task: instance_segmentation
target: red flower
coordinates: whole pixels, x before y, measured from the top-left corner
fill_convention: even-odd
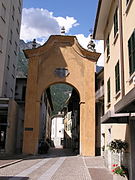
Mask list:
[[[114,172],[114,169],[111,171]]]
[[[113,164],[112,166],[115,167],[117,165]]]

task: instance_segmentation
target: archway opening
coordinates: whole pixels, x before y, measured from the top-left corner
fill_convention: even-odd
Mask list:
[[[50,85],[43,93],[41,97],[40,109],[40,113],[39,144],[39,153],[46,153],[49,148],[61,149],[68,149],[75,154],[79,154],[80,150],[79,151],[80,143],[80,97],[78,92],[73,86],[66,83],[58,83],[56,84]],[[48,146],[49,143],[49,146],[46,150],[44,145],[44,149],[42,148],[42,144]]]

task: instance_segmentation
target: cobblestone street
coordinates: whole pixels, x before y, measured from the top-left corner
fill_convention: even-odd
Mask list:
[[[72,153],[67,150],[57,149],[51,149],[47,155],[30,156],[26,158],[22,159],[17,159],[17,163],[15,159],[13,160],[10,159],[10,163],[15,161],[16,163],[3,167],[1,164],[0,175],[0,180],[25,180],[29,179],[34,180],[113,180],[113,176],[104,166],[104,162],[102,157],[85,157],[72,155]],[[4,160],[1,160],[1,163],[4,162]],[[7,159],[6,162],[8,161]]]

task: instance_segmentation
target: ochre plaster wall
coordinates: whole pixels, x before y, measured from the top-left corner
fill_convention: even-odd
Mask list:
[[[9,100],[8,116],[8,120],[7,118],[8,123],[7,134],[6,139],[7,137],[6,144],[6,153],[9,154],[14,154],[15,152],[16,147],[16,143],[17,137],[16,139],[17,131],[17,114],[18,106],[16,102],[12,99]]]
[[[24,130],[23,154],[24,153],[36,154],[38,147],[39,125],[40,103],[40,99],[43,92],[51,85],[57,83],[67,83],[71,85],[76,88],[79,93],[80,97],[80,154],[86,156],[95,156],[95,63],[100,55],[99,53],[91,52],[81,48],[74,36],[51,36],[46,44],[39,48],[25,51],[26,56],[29,58],[29,69],[27,85],[26,101],[25,112],[25,117],[24,128],[32,128],[34,129],[31,131]],[[67,68],[69,72],[69,76],[62,78],[58,77],[55,73],[56,68]]]

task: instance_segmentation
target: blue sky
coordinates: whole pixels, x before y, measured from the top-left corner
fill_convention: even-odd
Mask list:
[[[90,33],[89,30],[89,29],[93,28],[96,14],[98,0],[70,0],[66,1],[62,0],[24,0],[23,3],[23,7],[26,8],[41,8],[46,9],[51,12],[53,12],[54,16],[59,17],[57,16],[64,17],[68,16],[70,17],[74,17],[77,21],[79,24],[79,25],[70,29],[70,33],[71,35],[78,34],[83,34],[86,36]]]
[[[23,0],[22,20],[21,31],[21,39],[22,39],[27,42],[27,41],[31,41],[35,38],[36,39],[38,43],[42,44],[48,39],[50,35],[55,35],[60,34],[61,27],[64,26],[66,30],[66,35],[72,35],[76,36],[81,46],[87,49],[87,46],[90,40],[90,36],[89,36],[92,32],[89,30],[94,28],[95,18],[98,4],[98,0],[71,0],[66,1],[58,0]],[[97,41],[96,44],[96,48],[97,52],[103,52],[103,42],[101,41]],[[103,57],[102,55],[99,61],[99,65],[103,65]]]

